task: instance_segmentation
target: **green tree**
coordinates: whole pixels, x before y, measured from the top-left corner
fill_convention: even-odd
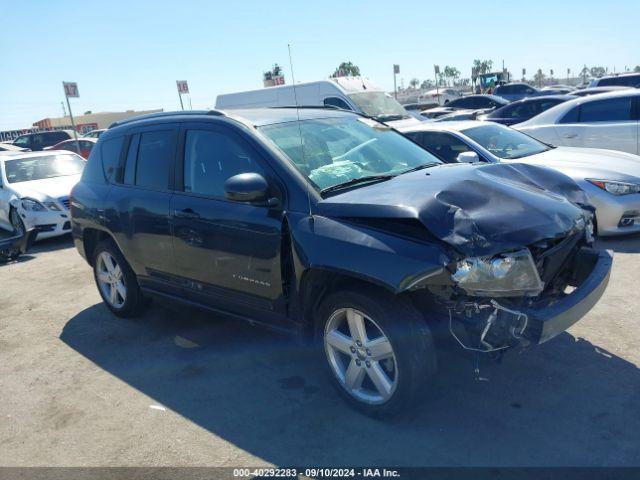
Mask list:
[[[332,77],[345,76],[360,76],[360,70],[358,66],[349,61],[350,62],[342,62],[336,69],[332,76]]]
[[[414,78],[410,80],[409,84],[411,88],[416,89],[420,82],[417,78]]]
[[[490,73],[493,67],[493,60],[485,60],[475,59],[473,62],[473,67],[477,75],[485,74]]]
[[[603,77],[606,73],[606,69],[603,67],[591,67],[590,70],[590,74],[592,77],[599,78]]]
[[[423,90],[430,90],[430,89],[434,88],[435,85],[433,81],[429,79],[428,79],[426,80],[425,80],[421,83],[420,88]]]
[[[449,84],[449,80],[450,80],[455,84],[456,80],[460,77],[460,72],[457,68],[453,67],[446,65],[443,70],[443,75],[446,80],[447,85]]]
[[[640,65],[639,65],[634,68],[634,72],[640,73]]]

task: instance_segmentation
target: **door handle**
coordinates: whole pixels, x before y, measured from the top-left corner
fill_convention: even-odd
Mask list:
[[[578,135],[574,133],[566,133],[568,134],[564,134],[563,137],[569,139],[576,138]]]
[[[200,215],[192,210],[191,208],[185,208],[187,209],[179,210],[174,210],[173,214],[176,218],[189,219],[196,219],[200,218]]]

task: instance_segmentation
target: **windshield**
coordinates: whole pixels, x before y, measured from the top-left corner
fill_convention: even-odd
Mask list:
[[[387,121],[407,118],[411,118],[406,110],[393,98],[383,92],[360,92],[358,93],[352,93],[348,95],[357,106],[365,115],[375,118],[380,121]]]
[[[417,167],[433,165],[441,163],[437,158],[398,133],[374,121],[353,116],[342,118],[327,118],[284,123],[265,126],[259,128],[319,190],[367,177],[378,177],[382,175],[397,175]]]
[[[5,161],[5,172],[8,183],[16,183],[49,178],[79,174],[82,173],[85,163],[83,159],[76,155],[66,155],[56,155],[32,157]]]
[[[463,130],[462,133],[476,142],[493,154],[503,159],[516,159],[540,153],[549,150],[548,146],[518,131],[496,124],[485,125]]]

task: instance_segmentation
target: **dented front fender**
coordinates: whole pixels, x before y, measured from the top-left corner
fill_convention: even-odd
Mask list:
[[[440,245],[416,241],[340,219],[334,219],[322,216],[312,216],[303,215],[289,218],[294,251],[303,271],[299,272],[298,282],[302,276],[304,270],[313,269],[327,270],[350,275],[382,286],[395,293],[404,291],[429,278],[435,277],[443,273],[445,266],[451,262],[450,257]]]

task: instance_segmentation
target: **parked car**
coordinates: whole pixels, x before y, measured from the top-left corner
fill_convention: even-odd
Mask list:
[[[640,156],[608,150],[567,147],[550,147],[520,132],[504,126],[487,122],[460,122],[443,124],[425,124],[420,127],[406,130],[405,134],[418,143],[447,162],[469,161],[468,152],[474,153],[477,161],[492,162],[521,163],[552,168],[572,178],[586,193],[591,204],[596,207],[596,219],[597,233],[602,236],[616,235],[640,232]],[[460,154],[464,155],[459,161]]]
[[[509,101],[521,100],[521,99],[541,94],[536,88],[524,83],[509,83],[496,86],[493,92],[493,95],[499,96]]]
[[[640,73],[626,73],[620,74],[607,76],[600,78],[591,80],[589,84],[590,88],[596,87],[611,86],[619,86],[640,88]]]
[[[431,103],[442,106],[447,105],[451,101],[462,97],[461,93],[457,90],[452,88],[441,88],[439,89],[434,89],[429,91],[419,98],[425,101],[431,100]]]
[[[13,142],[14,145],[19,147],[28,149],[32,151],[41,151],[46,147],[51,146],[68,139],[75,138],[72,130],[55,130],[53,131],[48,131],[24,134],[16,138]]]
[[[451,113],[457,110],[477,110],[479,114],[488,113],[500,107],[508,104],[508,101],[500,97],[493,95],[479,94],[481,95],[468,95],[451,101],[444,107],[437,107],[421,112],[421,115],[427,118],[434,118]],[[397,128],[402,128],[409,125],[401,125]]]
[[[69,209],[69,195],[72,188],[79,180],[86,161],[74,153],[58,151],[51,152],[37,152],[17,153],[0,155],[0,228],[10,231],[24,232],[34,228],[38,233],[38,240],[71,232]]]
[[[563,85],[559,84],[560,85],[552,85],[546,86],[540,89],[538,94],[545,95],[568,95],[575,91],[576,87],[571,86],[567,85]]]
[[[30,149],[21,147],[14,145],[10,142],[0,142],[0,152],[19,152],[30,151],[28,150]]]
[[[82,138],[99,138],[99,137],[102,133],[106,131],[106,129],[95,129],[82,135]]]
[[[359,113],[398,128],[404,126],[418,124],[420,121],[406,110],[390,95],[364,77],[338,77],[320,81],[271,87],[250,91],[218,95],[216,102],[216,109],[241,109],[263,107],[289,107],[297,105],[308,107],[318,106],[333,107]]]
[[[523,122],[561,103],[576,98],[570,95],[543,95],[515,101],[496,110],[478,119],[487,120],[506,125],[510,125]]]
[[[474,120],[478,117],[480,110],[454,110],[453,112],[439,116],[431,121],[439,122],[452,121],[470,120]]]
[[[615,91],[619,91],[619,90],[631,88],[632,87],[616,86],[605,86],[601,87],[596,87],[580,89],[574,90],[571,95],[580,97]]]
[[[639,153],[638,142],[640,89],[626,89],[624,90],[579,98],[562,103],[522,123],[514,125],[515,128],[548,144],[580,147],[599,148],[624,151],[635,154]]]
[[[44,148],[44,150],[66,150],[71,151],[80,155],[84,158],[87,159],[92,149],[97,142],[97,138],[81,138],[76,141],[75,139],[70,140],[66,140],[57,144],[53,146]],[[79,145],[80,149],[78,152],[78,146]]]
[[[569,178],[546,168],[515,164],[447,165],[396,131],[369,118],[340,110],[279,108],[252,110],[162,113],[118,122],[102,135],[71,198],[73,235],[77,250],[92,266],[100,296],[115,316],[136,316],[146,306],[145,296],[162,296],[289,332],[318,344],[318,360],[323,362],[340,394],[364,412],[378,417],[400,412],[417,399],[436,369],[435,332],[460,342],[461,348],[496,353],[514,346],[543,343],[572,325],[596,303],[608,282],[612,255],[592,248],[589,232],[593,212],[582,190]],[[564,293],[568,285],[577,287],[571,294]]]

